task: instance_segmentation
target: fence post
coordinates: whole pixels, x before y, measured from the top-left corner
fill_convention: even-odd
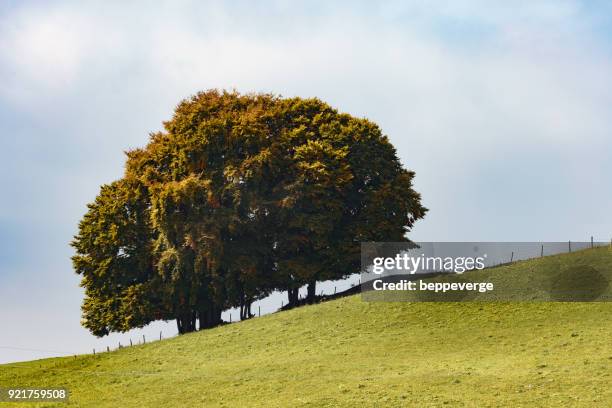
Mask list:
[[[541,257],[543,257],[544,246],[542,243],[541,250]]]
[[[95,349],[94,347],[93,351],[93,355],[95,355],[96,354]]]
[[[162,340],[162,331],[160,331],[160,334],[159,339]]]
[[[132,343],[131,337],[130,340],[130,348],[133,344]]]
[[[110,352],[110,349],[108,345],[107,348],[107,352]]]
[[[571,254],[571,241],[572,240],[568,241],[568,250]]]
[[[262,316],[261,315],[261,308],[262,307],[258,306],[258,317]]]
[[[594,243],[593,236],[591,236],[591,248],[594,248]]]
[[[511,264],[513,261],[513,257],[514,253],[512,250],[510,262]]]
[[[230,311],[229,317],[229,319],[230,317],[229,322],[232,323],[232,315]]]
[[[118,347],[120,350],[121,346],[121,344],[119,341],[118,343]]]
[[[336,285],[334,288],[334,294],[336,294]]]
[[[143,344],[147,343],[146,342],[145,336],[143,333]]]

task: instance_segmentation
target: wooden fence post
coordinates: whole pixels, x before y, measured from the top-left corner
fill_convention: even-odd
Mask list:
[[[146,342],[145,336],[143,333],[143,344],[147,343]]]
[[[542,243],[541,250],[541,257],[543,257],[544,247],[544,246]]]

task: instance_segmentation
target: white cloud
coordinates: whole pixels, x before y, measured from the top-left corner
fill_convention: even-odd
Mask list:
[[[87,163],[100,170],[120,160],[119,155],[103,156],[145,143],[147,130],[156,130],[180,99],[199,90],[214,87],[253,91],[271,91],[287,95],[318,96],[345,111],[374,119],[392,139],[406,163],[418,170],[418,182],[426,196],[437,197],[461,184],[461,178],[483,171],[484,164],[473,157],[510,157],[520,151],[571,152],[605,144],[612,126],[612,118],[605,112],[610,100],[612,62],[585,28],[589,23],[579,4],[573,1],[512,4],[471,1],[442,2],[436,10],[427,2],[401,3],[349,8],[335,5],[320,13],[298,6],[231,8],[221,3],[182,3],[175,8],[168,3],[156,8],[141,5],[96,7],[80,4],[18,9],[2,18],[1,70],[14,73],[0,87],[0,99],[51,129],[62,129],[64,141],[84,151],[98,151],[100,160]],[[455,170],[447,186],[439,181],[436,159]],[[107,171],[107,178],[116,177],[117,169]],[[460,22],[455,32],[445,27]],[[470,196],[463,198],[466,207],[472,201]],[[104,173],[95,172],[104,181]]]
[[[32,90],[43,85],[46,91],[55,91],[69,85],[78,76],[86,45],[85,38],[88,34],[88,27],[73,16],[62,13],[54,12],[49,14],[35,14],[17,13],[9,18],[4,18],[0,38],[0,55],[2,63],[5,67],[5,75],[2,83],[4,92],[15,93],[18,86],[23,93],[29,93],[34,97]]]

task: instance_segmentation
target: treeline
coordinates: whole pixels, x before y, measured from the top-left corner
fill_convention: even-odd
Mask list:
[[[289,305],[298,303],[298,288],[308,284],[308,299],[313,301],[317,281],[344,278],[359,269],[361,241],[404,241],[407,230],[426,212],[412,186],[413,172],[403,169],[394,149],[375,123],[340,113],[318,99],[282,98],[267,94],[243,94],[213,91],[203,92],[179,104],[172,119],[164,124],[165,131],[152,134],[146,147],[127,152],[124,177],[103,187],[81,221],[72,245],[77,250],[72,262],[85,290],[82,324],[97,336],[144,326],[154,320],[176,319],[179,334],[220,324],[222,310],[238,306],[242,320],[252,316],[251,304],[275,290],[287,291]]]

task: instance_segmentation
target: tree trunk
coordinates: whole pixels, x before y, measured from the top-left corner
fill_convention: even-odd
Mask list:
[[[288,305],[291,307],[297,306],[299,302],[299,288],[289,288],[288,291]]]
[[[240,319],[241,321],[247,319],[245,318],[246,314],[246,297],[244,293],[245,292],[241,290],[240,295]]]
[[[197,313],[194,309],[191,313],[190,324],[190,331],[196,331],[197,315]]]
[[[215,305],[214,304],[211,308],[210,313],[210,326],[208,327],[213,327],[218,326],[221,322],[221,314],[222,310]]]
[[[206,328],[208,323],[207,322],[207,310],[203,308],[198,310],[198,317],[199,325],[198,330],[202,330]]]
[[[221,311],[214,304],[210,304],[207,308],[200,310],[198,314],[199,322],[199,330],[201,330],[214,327],[220,324],[221,320]],[[195,330],[195,324],[194,327]]]
[[[251,306],[252,304],[250,300],[245,297],[241,304],[240,311],[240,316],[241,320],[247,320],[249,319],[254,316],[251,313]]]
[[[177,321],[177,327],[179,334],[182,334],[190,332],[195,331],[195,312],[191,311],[186,311],[179,314],[176,319]]]
[[[307,290],[307,303],[312,305],[315,301],[316,295],[316,280],[312,280],[308,283]]]
[[[253,317],[253,314],[251,312],[252,305],[252,301],[250,299],[247,303],[246,311],[247,319],[249,319]]]

